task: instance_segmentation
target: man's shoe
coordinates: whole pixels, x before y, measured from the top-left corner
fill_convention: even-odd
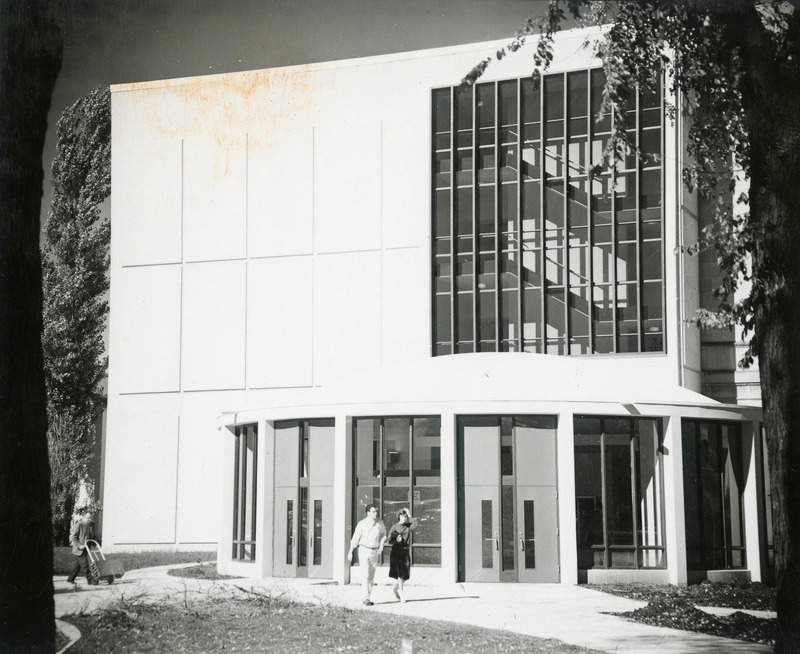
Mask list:
[[[364,599],[362,603],[366,606],[373,606],[374,603],[368,599]]]

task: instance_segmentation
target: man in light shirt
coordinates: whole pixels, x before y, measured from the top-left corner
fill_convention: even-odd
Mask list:
[[[378,509],[370,503],[366,508],[366,517],[358,523],[353,534],[347,556],[348,562],[352,562],[353,551],[357,546],[359,550],[359,563],[364,579],[365,598],[362,603],[366,606],[372,606],[371,595],[374,584],[375,573],[381,552],[387,537],[386,528],[382,521],[378,521]]]

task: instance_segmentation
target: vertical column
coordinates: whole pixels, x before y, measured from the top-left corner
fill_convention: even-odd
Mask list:
[[[761,547],[759,509],[759,489],[763,488],[761,477],[762,471],[760,445],[760,432],[758,423],[746,422],[742,424],[742,440],[744,487],[742,500],[743,504],[746,556],[747,567],[751,575],[751,581],[762,581],[762,574]]]
[[[574,418],[572,412],[561,412],[558,419],[557,443],[558,489],[558,506],[560,579],[561,583],[574,585],[578,583],[578,571],[575,493]]]
[[[224,425],[218,427],[220,443],[220,459],[222,463],[221,486],[221,494],[218,543],[217,550],[217,562],[218,570],[223,574],[230,574],[231,559],[234,489],[234,474],[235,438],[232,432],[235,427]]]
[[[350,583],[350,566],[347,561],[346,557],[352,532],[355,526],[351,520],[353,465],[352,418],[346,415],[336,415],[335,420],[334,471],[333,496],[333,579],[341,585]]]
[[[274,550],[273,534],[274,530],[274,491],[275,487],[274,470],[275,437],[274,422],[267,420],[259,420],[257,424],[258,433],[257,438],[257,472],[256,501],[259,507],[256,525],[256,564],[263,577],[273,576]]]
[[[456,432],[455,415],[451,413],[444,413],[441,417],[441,509],[442,521],[441,525],[442,573],[441,579],[442,583],[453,583],[457,581],[458,569],[458,516],[456,478]]]
[[[666,557],[669,583],[676,584],[688,584],[684,503],[683,465],[681,416],[673,413],[666,420],[664,427],[663,449]]]

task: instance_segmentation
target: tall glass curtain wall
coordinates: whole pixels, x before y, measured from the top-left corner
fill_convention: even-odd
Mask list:
[[[666,567],[664,537],[663,476],[661,445],[661,421],[656,419],[580,416],[574,420],[574,444],[578,569],[603,568],[662,568]]]
[[[662,175],[662,93],[633,93],[627,119],[629,140],[642,151],[641,159],[632,152],[613,167],[595,168],[611,135],[612,115],[599,115],[604,77],[602,70],[586,70],[544,76],[540,90],[528,78],[433,90],[432,198],[433,268],[433,355],[488,351],[520,351],[560,354],[664,351],[664,329]]]
[[[684,486],[687,558],[687,568],[692,571],[738,568],[746,568],[742,496],[744,489],[743,454],[741,427],[735,423],[721,423],[684,420],[682,424]]]
[[[441,458],[440,437],[441,421],[439,417],[388,417],[383,418],[361,418],[354,420],[355,493],[353,512],[353,525],[362,519],[367,504],[376,505],[388,531],[398,520],[397,515],[401,508],[408,508],[419,523],[412,536],[411,555],[413,565],[441,565]],[[388,560],[388,549],[385,554]]]
[[[257,478],[257,425],[253,424],[235,427],[234,483],[233,531],[232,546],[232,560],[256,561],[256,522],[257,500],[256,488]]]

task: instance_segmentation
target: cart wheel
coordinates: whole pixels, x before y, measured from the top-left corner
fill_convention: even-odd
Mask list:
[[[106,578],[108,584],[110,585],[113,583],[114,583],[115,578],[114,575],[108,575]]]

